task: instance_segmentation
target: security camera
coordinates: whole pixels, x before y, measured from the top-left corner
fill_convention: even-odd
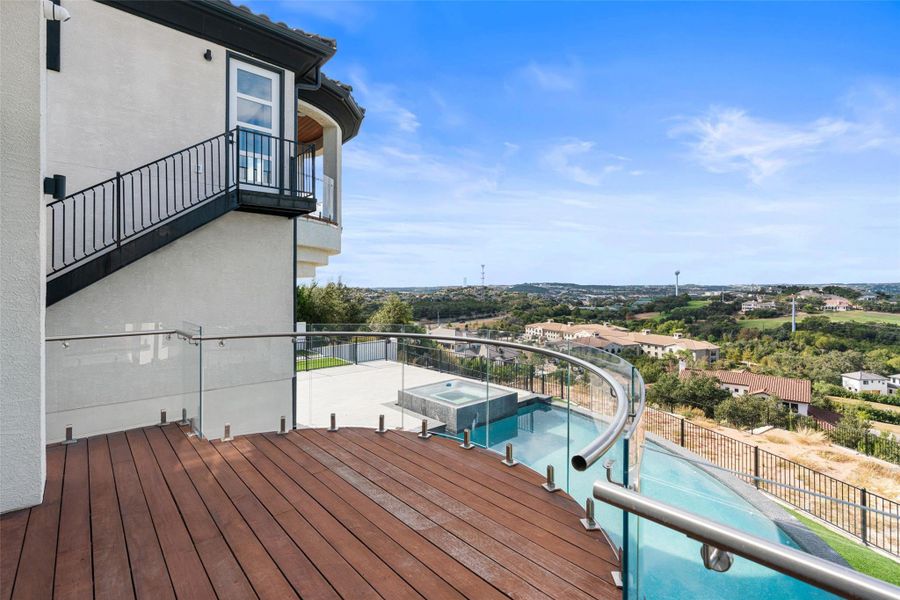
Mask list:
[[[53,21],[58,21],[63,22],[67,21],[72,17],[66,9],[50,0],[42,0],[43,6],[43,13],[46,20]]]

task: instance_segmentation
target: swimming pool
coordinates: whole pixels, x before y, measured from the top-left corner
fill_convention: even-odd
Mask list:
[[[719,573],[705,569],[700,558],[700,544],[675,531],[642,520],[639,533],[639,597],[693,600],[723,598],[758,598],[812,600],[835,597],[809,585],[738,557],[729,572]],[[491,423],[489,432],[484,425],[473,431],[473,442],[484,444],[489,433],[491,449],[501,453],[508,442],[514,443],[516,459],[541,473],[552,464],[557,471],[557,482],[581,503],[591,495],[593,482],[604,475],[602,459],[586,472],[577,472],[569,467],[568,458],[597,436],[603,427],[601,423],[580,414],[544,404],[520,408],[517,415]],[[664,453],[646,451],[641,466],[641,493],[763,538],[794,547],[798,547],[782,530],[736,493],[694,465]],[[597,518],[617,546],[622,544],[622,512],[598,502],[596,508]],[[610,457],[621,456],[621,446],[610,450]]]

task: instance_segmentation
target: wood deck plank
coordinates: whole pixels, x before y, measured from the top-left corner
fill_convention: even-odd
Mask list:
[[[313,430],[243,436],[231,442],[207,442],[171,424],[93,437],[68,446],[49,446],[44,502],[39,506],[0,516],[0,600],[58,598],[134,599],[291,598],[420,600],[424,598],[498,600],[502,598],[603,600],[621,597],[608,574],[618,564],[603,537],[580,529],[578,504],[561,494],[548,494],[537,486],[543,478],[525,467],[501,467],[496,456],[483,450],[462,451],[449,440],[422,441],[405,433],[377,434],[368,429],[344,428],[337,433]]]
[[[432,487],[442,476],[438,474],[431,474],[420,479],[407,474],[397,467],[373,454],[350,437],[360,432],[345,429],[337,435],[319,432],[307,434],[306,438],[371,480],[412,508],[436,522],[486,555],[496,557],[512,574],[554,598],[566,597],[587,600],[592,596],[583,589],[598,585],[602,581],[569,563],[569,578],[583,584],[578,587],[558,576],[548,564],[554,558],[550,552],[534,552],[526,537],[517,535],[492,520],[494,512],[480,513],[465,505],[459,505],[449,496]]]
[[[178,598],[187,598],[214,599],[216,595],[208,574],[193,542],[178,507],[158,466],[142,430],[130,430],[126,435],[141,486],[172,584]]]
[[[235,440],[234,446],[250,459],[262,475],[274,483],[278,489],[288,491],[288,500],[302,502],[302,510],[308,517],[309,521],[317,530],[381,597],[388,599],[399,598],[418,599],[422,597],[374,553],[361,542],[301,487],[290,475],[297,466],[286,455],[267,445],[259,446],[253,443],[254,435],[245,439]]]
[[[344,452],[339,458],[323,450],[311,447],[304,435],[319,435],[305,432],[301,435],[291,437],[290,441],[334,471],[354,487],[387,510],[396,515],[410,527],[416,530],[480,576],[505,593],[514,597],[547,599],[551,597],[517,576],[503,565],[499,558],[481,551],[467,539],[444,527],[443,521],[447,520],[448,516],[436,515],[432,519],[379,485],[386,476],[373,474],[374,480],[357,470],[366,468],[357,465],[351,466],[347,460],[348,455]],[[333,449],[339,453],[341,449]]]
[[[27,527],[12,595],[12,599],[39,600],[52,597],[56,559],[59,519],[66,451],[64,446],[49,446],[46,451],[47,467],[47,474],[42,504],[32,508]]]
[[[448,555],[440,548],[409,527],[401,520],[360,492],[316,460],[302,453],[280,437],[273,440],[269,434],[265,436],[298,463],[311,476],[321,481],[324,486],[333,491],[367,518],[389,537],[410,552],[451,586],[466,597],[498,600],[504,596],[495,588]]]
[[[454,515],[464,520],[520,554],[554,573],[567,572],[566,579],[590,595],[600,594],[604,583],[613,584],[611,571],[618,570],[618,564],[597,558],[606,550],[612,559],[612,553],[602,536],[583,531],[582,535],[593,543],[593,552],[589,552],[567,542],[534,525],[539,518],[528,520],[517,517],[508,510],[488,502],[447,479],[444,474],[417,466],[391,446],[392,442],[371,431],[343,430],[339,434],[348,439],[340,445],[355,455]],[[379,460],[373,460],[364,453],[370,453]],[[364,452],[355,452],[354,445]]]
[[[540,547],[549,549],[592,573],[597,571],[596,559],[599,553],[605,559],[610,569],[618,571],[618,563],[602,534],[586,532],[580,524],[581,514],[571,515],[567,528],[561,527],[558,522],[544,517],[547,511],[535,502],[548,502],[557,494],[550,494],[540,488],[543,496],[536,499],[528,498],[525,504],[511,503],[507,497],[500,494],[493,487],[441,467],[446,463],[438,457],[431,457],[427,448],[417,447],[418,453],[403,452],[405,447],[396,442],[398,436],[384,436],[362,430],[342,430],[340,434],[349,436],[372,452],[396,465],[403,473],[427,478],[434,473],[440,473],[441,477],[432,481],[434,487],[454,498],[467,507],[474,508],[484,514],[490,514],[504,526],[540,543]],[[602,544],[598,553],[597,540]]]
[[[223,534],[233,554],[239,562],[258,596],[264,600],[268,598],[276,599],[298,597],[282,569],[276,562],[268,550],[266,544],[275,545],[282,542],[277,548],[282,556],[294,543],[277,536],[284,533],[274,522],[262,520],[255,523],[260,529],[247,523],[242,514],[222,488],[201,456],[197,454],[182,432],[173,425],[153,431],[153,437],[165,437],[174,453],[189,476]]]
[[[108,439],[105,435],[87,439],[90,485],[91,547],[92,551],[94,595],[96,600],[127,600],[134,597],[134,589],[127,551],[122,519],[119,507],[109,450]]]
[[[89,475],[87,443],[83,442],[66,446],[66,461],[65,465],[57,551],[54,597],[62,600],[90,597],[93,593]]]
[[[30,512],[30,509],[23,509],[0,515],[0,566],[0,600],[9,600],[12,594],[12,590],[18,568]]]
[[[440,596],[448,599],[457,598],[462,600],[463,596],[406,549],[374,524],[370,519],[328,486],[300,466],[295,472],[298,483],[339,521],[383,560],[408,583],[426,598]],[[265,440],[291,456],[285,437],[270,434],[262,436]],[[262,439],[254,438],[255,445],[266,443]]]
[[[175,598],[174,591],[170,577],[153,523],[149,508],[141,486],[126,437],[124,433],[106,435],[124,535],[135,596],[138,600],[153,599],[170,600]]]
[[[237,600],[254,596],[255,592],[246,572],[257,567],[256,561],[262,561],[263,557],[254,552],[252,546],[247,546],[249,563],[242,566],[232,552],[213,516],[205,498],[199,493],[159,427],[143,429],[143,434],[178,507],[194,545],[218,597]],[[220,504],[223,498],[213,497],[207,500],[216,509],[226,510]],[[244,539],[248,544],[250,539]]]
[[[273,515],[283,529],[302,550],[303,558],[298,557],[294,568],[306,589],[300,590],[304,597],[344,597],[375,598],[379,597],[374,591],[301,514],[300,510],[294,508],[265,477],[261,475],[239,450],[229,443],[216,443],[212,446],[250,491],[252,496]]]

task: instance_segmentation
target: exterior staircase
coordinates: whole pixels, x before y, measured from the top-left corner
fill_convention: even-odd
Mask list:
[[[47,205],[48,248],[47,305],[53,304],[233,210],[261,213],[293,218],[316,211],[315,184],[315,147],[245,129],[234,129],[104,181]]]

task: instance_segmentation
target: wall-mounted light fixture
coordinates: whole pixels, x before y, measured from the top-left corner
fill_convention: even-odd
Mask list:
[[[204,60],[211,61],[212,59],[212,53],[210,49],[207,49],[204,54],[203,57],[206,59]]]
[[[43,193],[51,195],[54,199],[63,200],[66,196],[66,176],[56,174],[51,177],[45,177],[43,181]]]

